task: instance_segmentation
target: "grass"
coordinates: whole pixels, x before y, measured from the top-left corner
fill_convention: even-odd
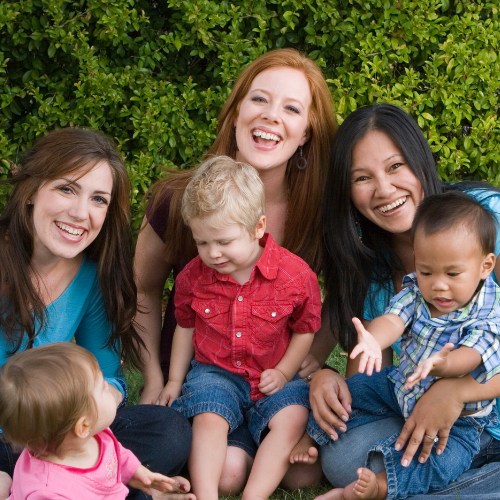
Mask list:
[[[290,491],[278,488],[270,498],[273,500],[311,500],[331,489],[331,486],[325,484],[317,488],[308,488],[300,490]],[[130,370],[125,373],[125,377],[129,388],[129,405],[137,404],[139,397],[139,391],[142,386],[142,377],[139,371]],[[328,364],[338,369],[341,373],[345,374],[346,363],[347,357],[338,346],[331,354],[328,360]],[[239,500],[241,495],[224,497],[227,500]]]

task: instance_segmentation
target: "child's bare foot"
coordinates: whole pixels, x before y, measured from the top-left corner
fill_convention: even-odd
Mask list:
[[[312,438],[305,432],[302,437],[292,450],[290,454],[290,463],[295,463],[300,462],[302,463],[313,464],[317,461],[318,455],[318,451],[316,447],[316,444]]]
[[[345,487],[343,493],[342,499],[345,500],[371,499],[372,500],[385,500],[387,493],[387,486],[384,487],[387,483],[385,472],[378,475],[366,468],[361,468],[357,470],[358,480]]]
[[[12,482],[11,478],[6,472],[0,471],[0,500],[4,500],[8,498],[10,495],[10,490]]]
[[[186,478],[179,476],[175,476],[171,478],[176,482],[172,485],[174,490],[166,492],[160,492],[152,489],[152,494],[153,500],[196,500],[196,496],[192,493],[189,493],[191,488],[190,482]]]

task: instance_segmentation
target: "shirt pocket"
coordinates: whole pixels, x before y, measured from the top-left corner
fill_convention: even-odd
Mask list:
[[[229,318],[230,302],[226,303],[207,299],[193,299],[192,304],[192,308],[203,323],[223,335],[227,335],[229,323]],[[205,334],[205,332],[197,332],[201,333]]]
[[[260,302],[251,305],[251,320],[252,324],[251,329],[252,340],[258,344],[267,346],[275,344],[279,341],[288,330],[287,326],[288,320],[293,311],[293,304],[282,302]]]

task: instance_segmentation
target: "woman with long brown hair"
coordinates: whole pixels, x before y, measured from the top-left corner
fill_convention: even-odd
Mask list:
[[[321,267],[320,206],[330,147],[336,128],[335,118],[330,93],[320,70],[311,60],[291,48],[265,53],[248,66],[235,82],[231,93],[220,114],[217,137],[207,155],[225,155],[250,164],[258,171],[265,188],[267,228],[277,243],[301,257],[318,273]],[[137,244],[135,265],[140,305],[145,312],[136,319],[145,329],[143,339],[148,349],[144,359],[144,388],[141,403],[155,402],[163,387],[168,373],[172,337],[175,326],[173,292],[170,296],[162,328],[161,317],[161,299],[165,282],[173,269],[174,278],[187,262],[197,254],[191,234],[182,221],[180,211],[183,192],[192,175],[192,171],[171,174],[154,187],[153,196]],[[243,462],[248,471],[254,451],[252,443],[242,435],[232,433],[229,437],[229,452],[220,492],[235,492],[243,487],[245,476],[239,473]],[[235,477],[230,469],[233,464],[236,469],[236,478],[225,483],[225,478]],[[311,366],[299,374],[305,378],[310,374]]]
[[[49,343],[74,340],[95,355],[119,407],[117,416],[111,427],[120,442],[135,453],[141,461],[156,470],[170,475],[178,473],[187,459],[190,445],[190,428],[185,418],[167,408],[122,407],[126,403],[127,390],[122,371],[122,359],[132,366],[140,367],[142,342],[134,323],[137,305],[131,255],[131,232],[129,218],[129,178],[121,157],[111,142],[97,131],[67,128],[49,133],[26,152],[17,175],[1,183],[13,185],[13,191],[0,218],[0,366],[16,352]],[[8,444],[1,442],[0,447],[0,472],[11,475],[18,455]],[[129,498],[144,498],[142,493],[134,491]],[[164,449],[175,450],[170,454],[163,454]],[[189,483],[179,478],[186,488]]]

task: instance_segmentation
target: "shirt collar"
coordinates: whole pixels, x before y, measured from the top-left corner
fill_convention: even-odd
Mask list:
[[[280,257],[279,248],[272,236],[268,233],[265,233],[263,237],[259,240],[259,245],[264,248],[262,253],[252,271],[249,281],[252,281],[257,268],[263,277],[269,280],[276,279],[278,272],[278,268]],[[223,274],[214,269],[207,266],[200,259],[201,265],[201,271],[202,275],[200,279],[202,284],[210,284],[216,281],[235,281],[229,274]]]

